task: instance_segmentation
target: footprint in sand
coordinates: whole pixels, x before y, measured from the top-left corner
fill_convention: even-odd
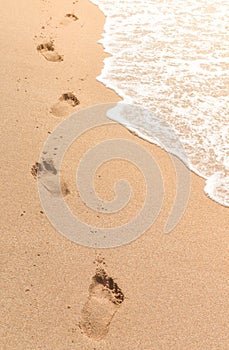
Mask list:
[[[53,41],[49,41],[49,42],[44,43],[37,46],[37,51],[47,60],[53,62],[58,62],[63,61],[63,56],[62,56],[56,51],[54,47],[54,43]]]
[[[52,106],[50,111],[54,116],[59,117],[65,116],[71,113],[73,108],[76,106],[80,103],[76,96],[71,92],[66,92],[68,93],[65,93],[60,97],[58,102]]]
[[[60,197],[64,196],[64,197],[70,194],[70,190],[65,182],[61,181],[61,185],[59,190],[59,188],[58,183],[55,181],[54,176],[58,176],[58,172],[54,165],[53,160],[51,159],[43,159],[41,163],[37,162],[31,167],[31,173],[33,177],[37,180],[38,179],[43,186],[48,192],[54,196]]]
[[[111,277],[109,277],[103,268],[97,268],[95,276],[93,276],[91,284],[89,288],[89,294],[88,299],[83,308],[81,314],[81,318],[79,326],[83,333],[90,338],[97,341],[102,340],[107,334],[109,330],[109,326],[114,316],[118,310],[121,304],[124,300],[124,296],[121,290]]]
[[[67,13],[69,14],[66,14],[64,18],[60,23],[62,25],[67,25],[78,20],[78,18],[75,14],[71,13]]]

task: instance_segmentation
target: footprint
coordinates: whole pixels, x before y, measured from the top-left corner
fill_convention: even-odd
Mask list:
[[[71,13],[67,13],[69,14],[66,14],[64,18],[60,23],[60,24],[65,25],[67,25],[71,23],[72,22],[74,22],[78,20],[78,18],[75,14]]]
[[[31,173],[34,178],[39,180],[39,181],[43,186],[46,190],[54,196],[60,197],[64,196],[64,197],[71,193],[70,192],[70,191],[67,184],[61,180],[60,185],[60,190],[59,188],[57,179],[53,177],[58,176],[58,172],[54,165],[53,160],[51,159],[43,159],[41,163],[37,162],[31,167]]]
[[[53,41],[49,41],[49,42],[44,43],[37,46],[37,49],[39,53],[41,53],[44,58],[49,61],[54,62],[58,62],[63,61],[63,56],[59,55],[57,51],[56,51],[54,47],[54,43]]]
[[[68,93],[65,93],[60,97],[58,102],[52,106],[50,111],[54,116],[59,117],[67,115],[71,113],[73,108],[78,105],[80,103],[76,96],[71,92],[66,92]]]
[[[89,294],[88,299],[83,308],[81,314],[81,318],[79,326],[83,333],[90,338],[97,341],[101,340],[108,334],[109,330],[109,326],[114,316],[118,310],[121,304],[124,300],[124,296],[121,290],[111,277],[109,277],[103,268],[97,268],[95,276],[93,276],[91,284],[89,288]]]

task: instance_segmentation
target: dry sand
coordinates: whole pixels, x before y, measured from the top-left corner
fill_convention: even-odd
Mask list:
[[[80,246],[66,239],[55,230],[42,212],[35,180],[31,173],[31,167],[38,160],[41,148],[48,135],[59,122],[75,111],[95,104],[118,101],[120,97],[95,80],[102,68],[105,55],[102,46],[96,43],[103,31],[104,18],[98,8],[87,1],[12,0],[1,3],[1,134],[1,243],[2,247],[1,268],[1,319],[2,325],[1,350],[65,349],[100,350],[107,349],[140,350],[203,349],[227,349],[228,339],[226,310],[228,306],[226,284],[227,267],[227,244],[228,210],[209,199],[203,194],[204,180],[192,173],[192,187],[186,212],[179,224],[170,235],[164,235],[163,228],[174,199],[175,189],[175,173],[167,154],[157,147],[137,138],[119,125],[100,129],[82,137],[73,147],[82,151],[90,148],[93,141],[113,137],[127,138],[145,147],[153,156],[161,168],[165,183],[165,198],[162,211],[155,223],[145,234],[129,245],[113,249],[97,250]],[[132,217],[139,209],[142,202],[142,181],[136,181],[138,174],[135,168],[125,171],[125,163],[115,161],[109,168],[103,167],[99,174],[104,182],[100,192],[108,198],[112,198],[111,184],[114,179],[125,174],[133,185],[135,196],[124,216],[108,219],[114,224]],[[69,202],[74,204],[74,173],[68,161],[63,177],[70,191]],[[96,220],[85,208],[79,199],[75,198],[81,217],[86,220]],[[124,303],[115,303],[114,290],[121,290],[124,296]],[[77,162],[82,154],[70,153],[69,160]],[[65,98],[70,91],[77,98]]]

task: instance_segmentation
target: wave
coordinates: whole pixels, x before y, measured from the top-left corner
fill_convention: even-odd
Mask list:
[[[162,1],[122,0],[113,1],[109,0],[91,0],[94,4],[98,5],[106,17],[103,36],[100,42],[111,56],[104,60],[104,67],[98,80],[114,90],[122,97],[124,102],[131,103],[147,108],[164,120],[172,127],[180,139],[190,163],[191,170],[206,179],[205,193],[212,199],[225,206],[229,206],[229,118],[228,114],[229,98],[228,94],[229,78],[228,52],[229,32],[229,5],[227,1],[219,0],[179,0],[175,2],[167,0]],[[135,131],[139,136],[151,142],[156,143],[152,120],[130,116],[126,121],[115,119],[128,128]]]

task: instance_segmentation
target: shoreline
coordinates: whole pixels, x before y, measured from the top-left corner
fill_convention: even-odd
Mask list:
[[[12,350],[41,349],[95,349],[174,349],[226,349],[227,341],[226,316],[224,311],[227,304],[227,233],[228,221],[226,208],[207,198],[203,190],[205,180],[191,172],[192,184],[188,205],[182,219],[170,235],[162,233],[176,194],[176,179],[173,166],[167,153],[155,145],[136,137],[120,125],[107,126],[91,130],[76,141],[69,150],[63,164],[63,178],[70,192],[65,198],[71,209],[84,221],[98,225],[116,225],[127,222],[138,212],[144,201],[144,193],[140,175],[137,169],[122,161],[102,166],[95,177],[95,185],[99,195],[107,200],[114,199],[113,184],[118,179],[126,177],[133,187],[133,199],[124,211],[99,217],[83,204],[75,188],[75,175],[76,167],[85,152],[103,140],[119,138],[130,140],[145,148],[160,167],[164,182],[165,196],[162,209],[157,219],[150,229],[131,244],[112,249],[92,249],[80,246],[68,240],[56,231],[42,211],[35,181],[30,169],[38,159],[40,152],[49,133],[70,114],[92,105],[120,101],[119,97],[96,79],[102,68],[105,55],[102,45],[97,42],[102,33],[105,18],[96,5],[87,1],[58,3],[35,0],[32,5],[23,0],[19,2],[4,3],[2,27],[4,53],[1,57],[2,70],[5,78],[1,87],[3,101],[2,110],[2,139],[4,150],[1,155],[3,194],[1,237],[3,250],[2,309],[4,323],[2,340],[3,348]],[[107,273],[104,284],[113,279],[125,296],[123,304],[117,307],[108,303],[104,308],[112,317],[108,335],[98,342],[82,333],[79,325],[83,307],[94,302],[89,289],[102,287],[93,284],[99,255]],[[57,62],[49,61],[37,50],[37,46],[43,44],[53,39],[56,52],[63,57],[63,61]],[[73,107],[70,101],[63,101],[62,95],[71,91],[81,103]],[[65,15],[74,12],[78,20],[61,24],[66,19]],[[55,116],[50,111],[54,108],[57,112]],[[15,17],[14,12],[23,15]]]
[[[143,105],[150,111],[154,111],[158,102],[159,107],[156,113],[159,117],[162,112],[162,118],[173,127],[174,127],[178,135],[183,138],[185,147],[189,155],[190,164],[190,169],[196,174],[206,180],[204,191],[207,197],[223,206],[229,208],[226,178],[226,169],[223,165],[223,161],[213,164],[212,163],[207,148],[202,155],[208,165],[208,169],[205,169],[205,165],[198,157],[198,150],[195,154],[195,147],[193,147],[194,143],[201,153],[201,144],[205,144],[201,136],[201,133],[195,133],[195,130],[190,129],[190,133],[193,133],[192,138],[192,142],[187,142],[187,139],[189,139],[190,135],[183,135],[183,128],[188,128],[188,121],[185,117],[185,109],[184,111],[184,115],[177,114],[174,120],[173,112],[173,108],[181,108],[178,100],[174,107],[174,105],[171,100],[171,106],[167,105],[167,107],[171,114],[168,120],[166,116],[166,111],[163,115],[163,107],[155,95],[155,104],[148,99],[147,95],[138,94],[138,90],[135,90],[133,86],[133,80],[137,86],[138,82],[134,78],[130,79],[130,82],[125,82],[122,77],[123,73],[120,74],[120,78],[118,78],[116,71],[128,71],[125,73],[131,75],[133,67],[130,71],[128,65],[128,60],[125,59],[125,54],[122,55],[122,51],[126,49],[123,45],[123,39],[119,42],[115,38],[120,36],[123,28],[125,27],[119,23],[125,22],[125,17],[121,18],[121,12],[118,6],[114,6],[114,13],[111,8],[100,1],[92,0],[107,17],[104,27],[104,32],[99,42],[104,46],[104,51],[109,53],[111,57],[105,58],[103,68],[100,74],[97,78],[98,81],[103,83],[107,87],[112,89],[124,102],[141,106],[141,100]],[[150,122],[145,127],[145,123],[139,123],[138,118],[133,116],[127,123],[126,127],[130,130],[134,130],[137,135],[145,140],[157,145],[157,136],[155,137],[154,132],[150,132],[154,127],[153,122],[150,126]],[[200,106],[198,104],[192,111],[192,103],[188,100],[182,101],[187,104],[189,109],[193,112],[193,117],[192,122],[195,126],[198,122],[195,118],[196,109],[199,110],[198,119],[202,120],[199,125],[204,124],[205,118],[202,117]],[[221,156],[226,160],[226,155],[223,151],[221,155],[219,148],[215,152],[215,159],[220,159]],[[213,141],[210,130],[207,127],[207,138],[210,148]],[[122,19],[118,21],[117,28],[115,28],[112,17],[117,15]],[[209,124],[214,124],[214,118],[211,118],[211,114],[210,110],[206,116]],[[133,50],[135,51],[141,48],[140,43],[133,43]],[[216,86],[216,92],[214,89],[208,92],[211,94],[220,94]],[[139,70],[143,69],[137,59],[135,65]],[[163,63],[168,69],[171,69],[169,60]],[[224,125],[224,128],[218,130],[218,135],[221,135],[225,129],[226,125]],[[200,100],[205,98],[203,97],[201,89],[197,92],[200,94]],[[126,95],[128,87],[132,97]],[[179,125],[179,121],[180,117],[184,124],[183,126]],[[224,146],[219,139],[218,141],[222,150]],[[215,116],[216,120],[218,119],[220,112],[218,111]],[[226,86],[222,81],[222,89],[221,93],[223,93],[223,85],[226,90]],[[120,44],[120,52],[117,56],[117,49]],[[168,75],[163,78],[167,78],[172,73],[168,71]],[[127,30],[126,37],[130,34],[130,30]],[[199,78],[203,84],[201,72]],[[192,158],[192,153],[194,153],[197,158]],[[121,119],[117,117],[118,122],[121,124]],[[134,4],[133,12],[137,12]],[[182,90],[182,82],[180,82],[180,90]],[[183,94],[187,93],[184,86]],[[169,97],[169,87],[167,86],[168,90],[167,92]],[[140,57],[144,60],[144,54]],[[187,79],[187,75],[184,75],[184,79]],[[223,123],[223,117],[219,124]],[[154,10],[157,9],[156,2],[155,6]],[[190,146],[192,151],[188,152]],[[134,26],[130,28],[134,31]],[[166,46],[162,49],[166,51]],[[188,49],[184,45],[184,50]],[[118,64],[119,59],[122,64]],[[209,71],[209,80],[211,75]],[[137,80],[141,79],[139,75]],[[146,88],[144,84],[143,82],[143,88]],[[170,55],[174,55],[172,51]],[[198,53],[196,58],[198,61]],[[123,89],[119,89],[121,85]],[[200,142],[196,142],[198,138]],[[155,66],[160,70],[160,67]],[[174,85],[174,90],[177,92]],[[154,74],[157,76],[158,72]],[[151,82],[147,81],[149,85]],[[193,91],[196,90],[194,86]],[[151,78],[154,82],[152,75]],[[163,64],[161,69],[163,70]],[[176,79],[174,77],[170,79]],[[158,87],[160,90],[160,85]]]

